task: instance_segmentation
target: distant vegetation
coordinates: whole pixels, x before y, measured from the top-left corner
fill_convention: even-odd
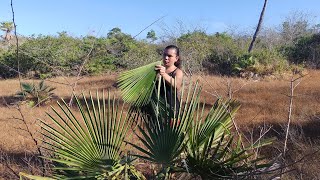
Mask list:
[[[131,69],[161,59],[161,51],[163,47],[169,44],[177,44],[181,49],[183,57],[184,68],[186,72],[196,73],[202,71],[218,74],[229,75],[239,75],[248,72],[259,75],[267,75],[282,72],[290,69],[292,65],[296,66],[318,68],[320,67],[320,24],[311,24],[309,20],[301,15],[299,16],[295,15],[286,19],[278,28],[263,28],[256,40],[252,51],[248,54],[248,48],[252,38],[251,35],[236,34],[228,32],[209,34],[201,30],[194,30],[179,34],[177,37],[157,37],[156,31],[150,30],[147,35],[146,39],[138,40],[125,33],[119,28],[112,28],[105,37],[96,37],[92,36],[76,37],[71,36],[66,32],[60,32],[57,36],[47,35],[35,35],[28,37],[19,37],[19,69],[16,53],[16,49],[15,38],[12,32],[14,30],[13,23],[7,22],[1,22],[1,29],[4,33],[0,46],[0,77],[5,78],[12,78],[18,75],[18,68],[23,76],[44,78],[62,75],[76,75],[82,69],[81,73],[89,75],[114,71],[119,68],[126,69]]]

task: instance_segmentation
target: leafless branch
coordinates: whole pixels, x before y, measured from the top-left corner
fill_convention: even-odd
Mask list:
[[[292,119],[291,116],[292,116],[293,100],[294,96],[294,92],[295,88],[299,85],[301,81],[304,76],[300,75],[298,78],[294,78],[294,74],[293,74],[290,81],[290,92],[289,99],[288,116],[286,130],[284,146],[283,151],[283,158],[285,159],[286,152],[287,148],[287,144],[288,140],[289,132]],[[282,169],[282,171],[284,170],[286,169]],[[299,82],[296,82],[297,81]]]
[[[78,72],[78,74],[76,80],[71,87],[72,87],[72,92],[70,100],[68,104],[71,107],[74,95],[75,89],[79,80],[81,79],[80,75],[81,75],[82,70],[84,67],[86,63],[89,59],[90,55],[92,52],[94,48],[95,42],[96,41],[94,41],[90,50],[84,59],[84,60]]]
[[[168,15],[165,15],[161,17],[156,20],[149,25],[143,29],[137,34],[132,38],[135,38],[148,28],[150,27],[157,22],[167,16]]]
[[[42,152],[40,148],[40,146],[38,142],[31,131],[27,123],[23,113],[22,112],[20,107],[18,103],[16,107],[16,108],[18,111],[21,117],[22,121],[23,122],[26,129],[25,129],[28,133],[31,138],[36,146],[39,156],[42,156]],[[45,172],[44,161],[43,159],[39,160],[41,161],[42,169],[42,173],[44,176]]]
[[[293,75],[290,81],[290,89],[289,102],[288,113],[288,117],[286,131],[285,141],[284,143],[283,156],[285,157],[287,147],[287,143],[289,132],[291,122],[292,110],[293,104],[294,92],[295,88],[299,85],[302,79],[300,79],[304,76],[301,76],[297,78],[294,78]],[[299,82],[296,82],[297,81]]]
[[[253,36],[253,38],[248,49],[248,53],[250,53],[253,47],[255,41],[259,32],[263,19],[265,10],[266,9],[267,1],[269,0],[264,0],[264,4],[261,12],[260,15],[257,27],[255,32]]]
[[[17,30],[16,27],[17,27],[15,22],[15,18],[13,5],[13,1],[11,0],[11,7],[12,15],[12,19],[14,26],[14,31],[16,42],[16,51],[17,67],[17,71],[20,72],[20,67],[19,52],[19,42],[17,34]],[[22,91],[21,79],[21,75],[22,74],[18,73],[19,80],[20,90]]]

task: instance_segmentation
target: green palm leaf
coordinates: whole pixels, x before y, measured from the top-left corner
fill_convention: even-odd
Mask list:
[[[21,84],[23,91],[27,92],[28,93],[32,93],[34,89],[35,88],[33,84],[27,83],[21,83]]]
[[[150,100],[151,95],[154,89],[154,84],[156,77],[155,65],[161,64],[161,61],[159,61],[125,72],[121,74],[120,75],[118,79],[118,85],[121,91],[121,94],[124,101],[131,104],[135,106],[142,106],[147,104]]]
[[[107,175],[111,177],[119,174],[124,170],[124,166],[120,161],[123,156],[124,145],[123,143],[129,128],[132,125],[134,114],[130,113],[125,115],[123,107],[115,98],[111,99],[110,94],[105,98],[105,93],[102,93],[102,98],[97,91],[95,100],[90,92],[90,98],[87,99],[82,93],[83,103],[75,94],[76,103],[78,110],[82,118],[77,118],[76,113],[62,100],[63,104],[58,103],[59,111],[52,107],[53,113],[46,113],[53,123],[42,122],[41,126],[43,130],[43,134],[46,138],[45,144],[44,148],[48,150],[53,154],[49,157],[42,157],[54,162],[54,178],[85,179],[95,178],[95,177],[108,172]]]

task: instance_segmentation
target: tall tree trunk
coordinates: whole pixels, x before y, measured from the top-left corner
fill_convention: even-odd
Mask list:
[[[263,19],[264,14],[266,6],[268,0],[265,0],[264,3],[263,8],[261,12],[258,24],[255,32],[253,36],[253,38],[250,44],[248,51],[248,53],[250,53],[253,47],[253,45],[255,41],[259,31],[260,30]]]

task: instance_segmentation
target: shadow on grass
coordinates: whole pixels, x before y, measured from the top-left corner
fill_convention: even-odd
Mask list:
[[[9,107],[18,104],[19,102],[23,102],[21,98],[19,98],[12,96],[0,96],[0,107]],[[54,105],[53,106],[57,104],[57,102],[60,102],[60,104],[64,104],[62,102],[62,98],[68,105],[72,97],[61,97],[53,96],[52,98],[44,103],[40,103],[42,104],[38,107],[49,107],[50,105]],[[89,93],[85,93],[85,98],[81,95],[77,95],[79,101],[81,105],[85,106],[85,99],[90,106],[92,105],[92,103]],[[101,104],[101,106],[103,101],[102,96],[101,92],[100,94],[100,98],[98,100],[95,96],[95,91],[93,94],[92,92],[93,98],[93,102],[96,106],[99,100]],[[125,104],[124,103],[124,101],[122,99],[116,98],[115,97],[115,102],[120,104],[119,105]],[[73,98],[71,103],[72,107],[76,107],[76,103],[75,98]],[[113,95],[111,94],[110,98],[110,102],[113,103]],[[105,98],[107,98],[107,93],[105,93]],[[106,103],[108,102],[106,99]],[[29,108],[34,108],[32,107],[31,107]]]
[[[117,82],[116,84],[117,79],[102,79],[96,80],[94,79],[89,82],[85,82],[79,81],[77,84],[81,86],[88,85],[93,85],[98,86],[104,88],[117,88]]]
[[[315,141],[320,140],[320,130],[319,132],[320,124],[320,114],[318,115],[309,116],[309,118],[307,121],[300,123],[295,123],[295,122],[290,124],[289,134],[295,139],[299,138],[302,139],[307,139],[313,141]],[[287,127],[287,123],[265,123],[267,124],[262,124],[248,125],[248,127],[242,131],[244,134],[249,135],[253,134],[254,139],[255,138],[259,138],[258,137],[261,131],[261,128],[265,127],[266,129],[271,126],[271,129],[266,133],[265,137],[269,138],[271,137],[275,137],[280,141],[284,140]]]
[[[9,179],[17,179],[17,175],[21,172],[25,172],[31,174],[35,174],[39,175],[42,174],[41,169],[42,169],[41,160],[36,153],[22,152],[7,151],[3,149],[4,148],[0,146],[0,166],[1,164],[3,168],[0,174],[0,178]]]
[[[21,99],[14,96],[0,96],[0,107],[5,107],[16,104],[19,102],[20,102]]]

